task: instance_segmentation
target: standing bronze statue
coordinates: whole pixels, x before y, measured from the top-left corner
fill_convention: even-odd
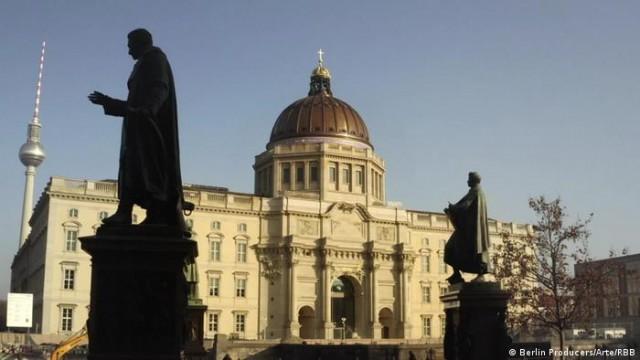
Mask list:
[[[102,221],[106,225],[127,225],[132,223],[132,209],[134,204],[146,209],[147,215],[142,225],[163,225],[176,226],[183,230],[187,229],[182,212],[184,207],[191,211],[192,204],[184,203],[180,168],[176,96],[172,72],[166,56],[158,47],[153,46],[152,35],[146,29],[135,29],[128,34],[128,43],[129,53],[136,62],[127,83],[129,93],[126,101],[115,99],[96,91],[87,96],[91,102],[102,106],[105,114],[123,118],[118,179],[119,205],[115,214]]]
[[[467,194],[455,204],[450,204],[444,210],[453,224],[454,231],[445,247],[444,261],[452,267],[454,272],[448,279],[450,284],[465,282],[459,271],[482,275],[489,272],[490,261],[488,252],[490,245],[488,230],[488,221],[486,205],[486,198],[480,186],[481,179],[478,173],[470,172],[467,183],[470,188]]]

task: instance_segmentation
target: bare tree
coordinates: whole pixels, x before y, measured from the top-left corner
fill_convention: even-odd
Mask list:
[[[546,327],[558,335],[561,349],[564,349],[564,331],[574,323],[584,320],[591,315],[592,299],[603,291],[603,284],[609,271],[609,263],[603,262],[601,266],[590,266],[576,275],[572,271],[573,264],[592,262],[588,252],[589,224],[594,214],[569,224],[565,222],[567,215],[566,208],[562,206],[559,198],[549,201],[541,196],[529,199],[529,207],[536,213],[537,220],[532,233],[523,238],[504,233],[502,244],[497,246],[497,253],[494,259],[496,276],[502,283],[504,287],[513,293],[510,304],[509,325],[516,329],[528,329],[539,326]]]

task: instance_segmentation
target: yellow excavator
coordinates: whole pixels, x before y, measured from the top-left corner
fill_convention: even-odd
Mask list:
[[[84,343],[88,342],[88,333],[85,325],[83,328],[60,343],[51,354],[50,360],[60,360],[67,353],[76,347]]]

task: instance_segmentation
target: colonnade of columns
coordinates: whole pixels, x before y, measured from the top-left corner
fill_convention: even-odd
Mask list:
[[[363,284],[357,283],[357,287],[363,291],[358,294],[361,300],[356,302],[356,329],[365,332],[361,335],[375,339],[379,339],[383,337],[382,330],[383,326],[379,320],[379,300],[378,281],[380,265],[371,263],[365,276]],[[336,326],[332,318],[332,287],[334,279],[334,263],[325,257],[321,262],[320,299],[316,313],[320,317],[319,332],[315,335],[320,338],[333,339]],[[397,302],[392,312],[397,314],[399,329],[404,337],[410,337],[411,331],[411,304],[410,275],[413,265],[403,259],[397,268],[399,285]],[[287,323],[285,327],[285,333],[287,337],[300,337],[300,325],[298,321],[298,293],[296,285],[299,260],[292,258],[294,254],[289,254],[290,258],[287,262],[286,277]],[[357,307],[367,307],[358,309]]]

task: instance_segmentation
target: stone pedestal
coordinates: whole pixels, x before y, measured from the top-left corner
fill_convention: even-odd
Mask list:
[[[371,330],[372,338],[375,339],[381,339],[382,337],[382,329],[383,327],[381,323],[377,322],[376,322],[371,325]]]
[[[488,359],[499,360],[507,358],[507,347],[510,342],[506,328],[505,320],[508,300],[510,296],[509,292],[502,290],[498,282],[471,282],[452,285],[447,293],[439,297],[445,306],[446,320],[446,329],[444,341],[445,360],[484,360]]]
[[[334,337],[334,333],[335,325],[331,322],[325,322],[323,325],[323,339],[333,339]]]
[[[168,226],[122,226],[118,227],[101,227],[95,236],[81,238],[82,249],[92,256],[91,297],[88,325],[89,341],[89,360],[119,360],[132,359],[179,360],[184,330],[185,309],[187,305],[187,290],[183,270],[185,257],[194,253],[195,242],[186,238],[182,232]]]
[[[190,301],[186,310],[186,317],[187,337],[184,346],[184,354],[187,359],[197,359],[205,357],[207,353],[204,347],[203,341],[204,335],[204,314],[208,307],[200,302],[200,303]]]

